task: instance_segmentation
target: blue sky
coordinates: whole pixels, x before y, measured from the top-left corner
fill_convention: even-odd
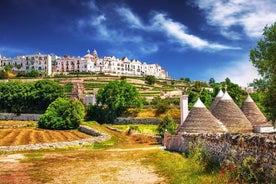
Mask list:
[[[276,22],[276,0],[192,0],[188,1],[180,0],[171,1],[167,0],[82,0],[0,0],[0,55],[8,57],[33,53],[38,51],[42,53],[53,53],[60,55],[83,56],[88,49],[96,49],[100,57],[105,56],[113,56],[120,58],[125,56],[131,59],[136,59],[149,63],[157,63],[168,71],[170,77],[178,79],[182,77],[188,77],[194,80],[208,81],[212,77],[219,82],[228,77],[234,82],[244,86],[259,76],[249,60],[249,51],[256,46],[256,42],[261,38],[264,26]]]

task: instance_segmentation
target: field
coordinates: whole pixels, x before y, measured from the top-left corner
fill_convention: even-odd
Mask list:
[[[76,130],[64,131],[45,130],[36,128],[36,122],[13,121],[12,121],[0,121],[0,127],[3,127],[0,130],[0,146],[6,146],[23,145],[30,144],[43,143],[58,142],[69,141],[87,138],[91,136],[88,135],[83,133]],[[19,128],[14,128],[14,127],[18,127]]]
[[[8,153],[0,152],[0,183],[21,183],[24,181],[25,184],[48,183],[98,183],[119,184],[138,183],[147,184],[158,183],[162,184],[171,183],[227,183],[227,178],[217,173],[207,173],[198,162],[185,157],[181,154],[168,152],[161,149],[159,145],[154,145],[146,141],[142,142],[137,139],[137,135],[129,135],[110,130],[94,122],[85,122],[84,124],[111,135],[111,139],[101,142],[86,146],[78,146],[70,148],[55,149],[31,151],[24,151]],[[18,132],[18,130],[37,130],[33,127],[25,127],[23,128],[14,128],[13,131]],[[51,131],[52,136],[56,137],[58,134]],[[68,132],[60,131],[66,134]],[[2,131],[0,134],[2,136]]]

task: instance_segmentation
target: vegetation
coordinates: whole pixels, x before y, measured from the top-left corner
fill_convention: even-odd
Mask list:
[[[75,129],[79,127],[79,125],[83,119],[85,114],[85,110],[83,105],[80,101],[76,100],[70,100],[62,98],[58,98],[53,102],[51,103],[44,114],[39,118],[38,125],[39,128],[51,129],[62,130]]]
[[[268,113],[270,120],[271,118],[274,122],[276,119],[276,65],[276,22],[270,26],[265,26],[263,34],[263,38],[258,41],[257,43],[257,47],[250,50],[250,59],[255,67],[258,68],[259,73],[262,77],[261,79],[257,80],[255,80],[255,86],[264,91],[265,94],[263,103],[267,113]]]
[[[91,120],[95,120],[99,122],[100,123],[113,123],[116,117],[117,117],[124,113],[128,108],[135,107],[141,107],[142,105],[142,99],[139,92],[136,88],[136,87],[132,85],[124,80],[120,81],[116,80],[110,82],[98,91],[96,98],[97,99],[97,103],[95,106],[91,105],[88,107],[87,112],[87,119]]]
[[[155,76],[151,75],[147,75],[145,78],[146,83],[150,85],[151,85],[155,84],[157,80]]]
[[[19,114],[22,113],[28,113],[32,112],[32,113],[36,112],[40,113],[45,111],[49,104],[59,97],[65,96],[63,87],[56,82],[47,80],[39,80],[41,81],[27,83],[17,82],[12,82],[0,83],[0,110],[6,112],[10,112]]]
[[[163,137],[164,137],[165,132],[171,133],[171,134],[175,133],[175,131],[178,125],[177,124],[173,119],[171,116],[167,115],[160,121],[160,123],[158,125],[157,130],[159,134]]]

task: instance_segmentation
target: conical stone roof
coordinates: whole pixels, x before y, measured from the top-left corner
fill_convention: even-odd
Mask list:
[[[226,91],[221,99],[217,104],[212,111],[211,111],[213,115],[225,125],[229,132],[236,133],[245,133],[252,132],[253,128],[250,122],[246,117],[241,110],[235,103],[230,96],[227,91]]]
[[[209,109],[211,112],[220,100],[224,94],[222,90],[220,89],[214,100],[209,108]]]
[[[249,94],[248,96],[244,102],[243,103],[241,108],[243,113],[244,113],[247,118],[251,123],[253,126],[256,125],[269,125],[271,126],[267,121],[265,117],[258,107],[257,106]]]
[[[187,117],[181,126],[178,131],[180,132],[195,133],[222,133],[227,131],[226,127],[217,119],[210,112],[201,101],[199,98],[189,113]]]

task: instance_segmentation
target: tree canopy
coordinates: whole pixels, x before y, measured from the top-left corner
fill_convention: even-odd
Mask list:
[[[84,118],[85,113],[85,109],[83,105],[80,101],[76,100],[71,100],[64,98],[57,98],[55,101],[50,104],[46,111],[40,118],[38,122],[38,124],[39,128],[52,129],[64,130],[71,129],[75,129],[79,127],[79,125]]]
[[[124,80],[120,81],[115,80],[117,81],[112,81],[108,83],[105,87],[100,89],[97,94],[96,96],[97,102],[98,105],[105,106],[110,110],[112,110],[118,116],[122,114],[127,108],[132,107],[140,107],[142,104],[142,100],[139,91],[136,89],[137,88]]]
[[[151,85],[155,84],[157,80],[155,76],[151,75],[147,75],[145,78],[147,84],[148,83],[150,85]]]
[[[41,113],[45,111],[49,104],[59,97],[64,97],[65,95],[63,87],[56,82],[48,80],[39,80],[39,81],[27,83],[17,82],[12,82],[0,83],[0,111],[5,112],[10,112],[19,114],[22,113]]]
[[[267,89],[265,90],[264,91],[265,95],[264,96],[264,105],[270,117],[269,118],[275,121],[276,119],[276,22],[270,26],[266,26],[263,31],[263,38],[260,39],[257,43],[257,44],[256,48],[251,49],[250,52],[250,59],[255,67],[257,68],[259,73],[262,77],[262,81],[261,83],[258,79],[259,84],[262,84],[261,88],[262,87],[265,85]]]

